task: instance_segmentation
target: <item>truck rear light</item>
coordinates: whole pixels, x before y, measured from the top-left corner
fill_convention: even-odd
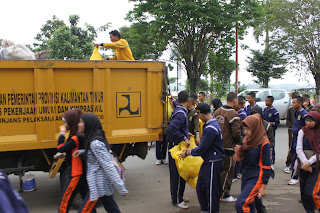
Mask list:
[[[163,141],[163,133],[159,133],[159,141]]]

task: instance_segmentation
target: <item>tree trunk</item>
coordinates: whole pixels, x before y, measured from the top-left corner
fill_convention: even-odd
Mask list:
[[[320,93],[319,95],[320,87],[320,72],[316,72],[314,76],[315,81],[316,85],[316,103],[319,103],[320,101]]]

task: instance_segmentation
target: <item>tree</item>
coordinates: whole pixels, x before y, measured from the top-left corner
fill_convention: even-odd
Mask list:
[[[96,30],[92,25],[86,23],[84,28],[79,27],[78,23],[80,19],[79,15],[69,15],[69,21],[70,25],[68,26],[62,21],[55,16],[53,16],[52,20],[48,20],[45,25],[42,25],[41,32],[36,35],[35,39],[41,43],[34,43],[35,50],[33,51],[50,50],[50,59],[88,59],[92,53],[93,47],[93,42],[97,35],[97,32],[106,31],[110,25],[110,23],[107,23]]]
[[[40,30],[41,30],[41,33],[38,33],[35,38],[35,40],[39,41],[41,43],[34,43],[33,45],[35,49],[33,50],[36,51],[40,51],[49,49],[49,39],[50,41],[53,37],[54,32],[59,28],[65,26],[66,26],[64,22],[63,21],[59,19],[54,15],[51,20],[49,20],[44,24]]]
[[[136,22],[138,23],[134,23],[129,27],[121,27],[120,30],[121,36],[128,41],[131,50],[135,59],[138,60],[150,59],[157,60],[162,54],[162,53],[166,48],[167,43],[166,39],[154,39],[154,34],[152,33],[153,31],[149,23],[145,22]]]
[[[256,50],[251,50],[253,56],[252,58],[248,57],[249,60],[247,61],[249,65],[248,66],[247,71],[249,72],[258,79],[255,83],[259,84],[264,88],[268,88],[268,84],[271,78],[280,79],[285,72],[287,71],[286,68],[286,60],[283,56],[283,54],[281,54],[277,51],[271,50],[266,50],[262,51]]]
[[[202,91],[206,92],[209,91],[209,83],[207,79],[200,78],[199,82],[198,83],[198,91]],[[187,78],[186,83],[185,90],[194,94],[197,93],[192,91],[191,92],[189,80]]]
[[[241,34],[252,22],[253,16],[257,14],[255,9],[259,6],[256,1],[252,0],[221,1],[217,0],[183,0],[179,1],[169,0],[132,0],[130,1],[138,2],[133,10],[128,15],[128,19],[132,21],[144,22],[148,24],[152,30],[154,40],[160,39],[166,41],[171,47],[176,49],[181,57],[181,61],[187,73],[188,79],[190,83],[190,90],[194,93],[197,89],[197,84],[200,78],[207,66],[207,60],[209,51],[213,49],[221,43],[225,42],[229,48],[233,48],[235,37],[234,29],[237,24]]]
[[[232,73],[235,69],[236,67],[236,63],[234,60],[230,60],[231,52],[228,48],[221,48],[220,50],[216,52],[212,52],[209,56],[209,67],[208,72],[210,73],[211,77],[211,83],[210,88],[213,89],[211,92],[215,92],[217,97],[222,97],[228,92],[230,81],[230,77]]]
[[[320,4],[320,0],[271,0],[270,5],[273,17],[272,23],[275,30],[273,33],[273,38],[277,41],[276,43],[281,50],[289,56],[292,62],[292,67],[303,71],[303,73],[312,73],[316,84],[316,92],[319,102],[320,78]]]

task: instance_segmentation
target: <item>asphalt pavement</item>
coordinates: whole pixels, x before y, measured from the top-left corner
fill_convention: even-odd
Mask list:
[[[190,197],[189,210],[183,210],[173,206],[170,199],[169,174],[168,165],[155,166],[155,149],[153,146],[149,151],[147,158],[144,161],[137,157],[128,157],[123,164],[126,168],[125,175],[125,179],[126,186],[129,191],[129,196],[123,197],[116,192],[114,193],[115,199],[120,208],[122,213],[194,213],[200,213],[200,208],[195,189],[186,185],[185,197]],[[283,172],[288,148],[288,134],[285,125],[285,121],[282,121],[276,133],[276,148],[275,179],[270,179],[267,189],[267,195],[263,198],[263,202],[266,207],[268,213],[283,213],[281,212],[300,213],[305,212],[299,200],[300,193],[298,184],[294,186],[289,186],[290,175]],[[60,196],[60,192],[59,175],[51,180],[48,176],[48,173],[38,172],[32,172],[36,177],[37,190],[33,192],[24,192],[20,194],[25,200],[29,208],[31,213],[52,213],[57,212]],[[235,212],[234,203],[221,203],[220,208],[220,212],[225,213],[230,213]],[[231,194],[236,197],[240,194],[241,180],[238,180],[232,185]],[[19,189],[18,176],[9,175],[10,179],[15,189]],[[106,212],[102,207],[98,207],[97,212]],[[77,212],[77,210],[73,209],[69,212]]]

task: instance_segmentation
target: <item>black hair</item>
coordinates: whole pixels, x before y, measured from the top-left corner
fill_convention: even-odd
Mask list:
[[[303,101],[305,101],[305,100],[310,98],[310,96],[306,94],[304,94],[303,97]]]
[[[181,91],[180,93],[179,91],[178,98],[179,103],[186,103],[188,101],[189,97],[189,96],[188,92],[184,91]]]
[[[274,97],[272,96],[268,96],[265,98],[268,98],[273,104],[274,100]]]
[[[238,96],[238,103],[243,106],[245,103],[246,99],[242,96]]]
[[[248,95],[249,95],[253,98],[257,97],[256,96],[255,92],[253,91],[249,92]]]
[[[205,92],[201,91],[201,92],[198,93],[201,94],[204,96],[205,96]]]
[[[243,127],[249,128],[247,124],[243,122],[242,123]]]
[[[214,108],[214,112],[215,111],[219,108],[222,107],[222,103],[220,99],[218,98],[216,98],[211,101],[211,102]]]
[[[237,99],[237,94],[233,92],[230,92],[227,96],[227,102],[231,102],[235,99]]]
[[[299,92],[294,92],[291,94],[292,98],[293,99],[301,95],[300,94]]]
[[[195,105],[195,102],[198,98],[199,97],[195,94],[190,94],[190,97],[192,105]]]
[[[120,39],[121,39],[121,35],[120,35],[119,31],[115,30],[112,31],[108,33],[111,34],[114,36],[116,36]]]
[[[90,148],[91,141],[98,140],[102,142],[105,143],[106,146],[109,151],[110,147],[105,136],[105,132],[103,131],[101,123],[99,119],[95,114],[91,113],[85,113],[82,117],[82,121],[84,122],[85,128],[84,135],[85,133],[85,152],[87,157],[87,153]]]
[[[297,99],[298,102],[302,104],[303,102],[303,98],[300,96],[298,96],[292,99]]]

